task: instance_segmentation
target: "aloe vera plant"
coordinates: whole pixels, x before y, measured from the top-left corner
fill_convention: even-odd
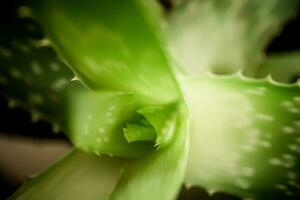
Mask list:
[[[10,99],[10,104],[29,109],[34,119],[44,118],[53,124],[54,129],[63,130],[74,145],[73,150],[50,168],[33,177],[22,186],[10,199],[107,199],[118,200],[151,199],[166,200],[176,198],[182,185],[203,187],[210,191],[223,191],[248,199],[297,199],[300,195],[300,91],[298,83],[290,83],[298,74],[300,62],[299,53],[271,56],[265,59],[264,52],[266,46],[285,21],[294,16],[300,2],[296,0],[281,1],[277,0],[254,1],[248,0],[190,0],[177,3],[168,13],[163,14],[160,5],[153,1],[135,0],[95,0],[83,1],[59,0],[45,1],[30,0],[19,3],[16,18],[6,24],[1,35],[0,53],[1,57],[0,92]]]

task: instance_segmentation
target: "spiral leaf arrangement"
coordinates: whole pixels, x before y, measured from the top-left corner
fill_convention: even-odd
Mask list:
[[[29,110],[35,120],[42,118],[52,123],[55,130],[63,130],[74,145],[74,149],[61,160],[48,169],[33,177],[20,188],[10,199],[103,199],[122,200],[149,199],[166,200],[176,198],[182,184],[204,187],[210,191],[224,191],[252,200],[266,200],[296,198],[300,196],[300,89],[298,83],[288,84],[299,70],[300,60],[299,53],[272,56],[267,58],[263,55],[265,47],[286,20],[295,15],[299,0],[280,1],[276,0],[255,1],[245,0],[193,0],[176,3],[170,12],[163,15],[160,6],[153,1],[133,0],[103,0],[75,1],[67,0],[37,1],[20,2],[16,18],[6,24],[1,34],[0,58],[1,62],[0,92],[9,98],[10,106],[20,106]]]

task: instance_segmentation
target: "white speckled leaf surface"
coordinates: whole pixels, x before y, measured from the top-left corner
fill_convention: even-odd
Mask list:
[[[300,145],[300,89],[298,85],[276,85],[266,80],[248,80],[235,75],[225,76],[204,75],[197,78],[187,81],[185,86],[191,113],[191,139],[186,181],[187,185],[196,185],[209,188],[211,190],[222,190],[245,197],[250,197],[256,199],[273,199],[277,198],[284,199],[290,196],[299,197],[300,181],[299,171]]]

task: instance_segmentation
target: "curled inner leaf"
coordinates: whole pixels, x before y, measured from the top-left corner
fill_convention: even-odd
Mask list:
[[[70,106],[68,111],[70,120],[66,126],[69,127],[68,132],[69,136],[76,146],[86,151],[98,154],[108,154],[118,156],[134,157],[143,155],[152,150],[154,145],[159,146],[167,145],[171,141],[174,131],[174,125],[178,108],[177,104],[157,105],[148,97],[134,93],[102,92],[87,92],[77,93],[71,97]]]

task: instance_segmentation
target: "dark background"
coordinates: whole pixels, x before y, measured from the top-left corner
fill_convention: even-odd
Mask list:
[[[17,108],[12,109],[8,107],[8,103],[7,99],[0,95],[0,132],[10,136],[27,137],[33,138],[40,141],[51,140],[63,140],[67,141],[63,134],[53,134],[51,127],[48,123],[41,121],[34,123],[31,122],[31,117],[29,113],[21,109]],[[298,16],[286,24],[281,34],[274,39],[267,49],[267,54],[278,52],[282,52],[300,50],[300,14],[296,15]],[[225,199],[229,200],[240,199],[228,194],[215,193],[211,198],[205,190],[198,188],[192,188],[188,190],[183,187],[181,194],[179,199],[188,199],[190,200],[195,199],[204,200],[209,199],[218,200]],[[0,199],[5,199],[20,186],[9,179],[11,178],[1,170],[1,164],[0,167]],[[4,0],[0,1],[0,31],[6,31],[1,29],[1,24],[14,13],[16,5],[14,1]],[[167,0],[161,0],[166,9],[166,13],[172,6]],[[1,152],[1,145],[0,150]]]

